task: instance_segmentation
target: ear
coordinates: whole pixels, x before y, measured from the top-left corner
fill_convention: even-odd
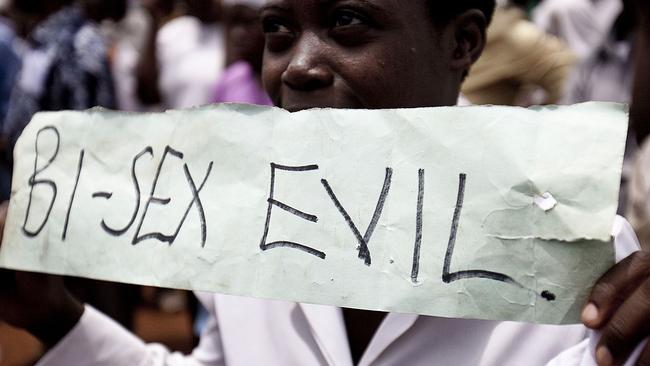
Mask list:
[[[452,54],[452,61],[451,66],[453,70],[460,71],[465,75],[469,70],[472,64],[478,60],[485,46],[487,39],[486,35],[487,21],[485,15],[479,9],[472,9],[460,15],[453,20],[455,32],[454,37],[455,37],[454,48]]]

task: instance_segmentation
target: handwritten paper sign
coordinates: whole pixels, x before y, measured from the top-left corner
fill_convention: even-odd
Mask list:
[[[100,110],[36,114],[16,146],[12,196],[0,260],[1,267],[140,284],[369,309],[453,317],[556,323],[574,323],[589,288],[614,261],[610,232],[614,221],[627,121],[625,110],[618,104],[592,104],[531,110],[501,107],[434,108],[395,110],[311,110],[292,114],[280,109],[235,105],[224,105],[158,114],[127,114]]]

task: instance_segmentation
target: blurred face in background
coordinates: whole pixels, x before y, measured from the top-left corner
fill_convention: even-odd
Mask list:
[[[9,4],[7,12],[15,24],[17,33],[22,37],[27,37],[34,28],[37,25],[51,14],[57,11],[63,7],[72,3],[72,0],[8,0]]]
[[[195,17],[204,23],[210,23],[215,22],[221,20],[222,9],[221,0],[185,0],[185,5],[187,8],[187,14]]]
[[[127,0],[80,0],[81,3],[88,17],[96,21],[108,20],[117,21],[121,20],[126,15],[128,4]]]
[[[231,64],[237,61],[242,60],[248,62],[257,72],[261,72],[262,61],[264,49],[264,35],[259,16],[259,9],[254,8],[246,5],[237,4],[235,5],[228,5],[224,9],[226,32],[227,63]]]

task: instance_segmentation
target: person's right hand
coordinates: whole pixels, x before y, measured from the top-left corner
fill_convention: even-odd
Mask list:
[[[66,290],[62,278],[58,276],[0,269],[0,319],[13,326],[27,330],[48,346],[52,346],[60,340],[76,325],[84,311],[83,305],[78,301]],[[7,213],[8,202],[0,204],[0,250]]]

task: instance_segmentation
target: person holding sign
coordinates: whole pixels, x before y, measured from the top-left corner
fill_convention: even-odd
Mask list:
[[[44,365],[201,365],[249,364],[308,365],[316,364],[359,365],[545,365],[622,365],[637,347],[628,364],[650,362],[650,351],[640,344],[648,334],[647,324],[650,317],[650,254],[642,251],[628,257],[639,246],[628,224],[619,218],[613,230],[618,257],[625,258],[598,282],[582,315],[587,327],[602,330],[602,338],[581,325],[560,327],[488,321],[451,319],[390,313],[386,314],[324,306],[260,300],[221,295],[199,294],[211,317],[202,335],[200,344],[190,357],[172,353],[160,346],[145,344],[90,307],[85,307],[69,295],[57,277],[18,272],[4,274],[0,290],[0,317],[31,332],[51,347],[40,363]],[[294,111],[315,107],[352,108],[393,108],[455,105],[462,82],[474,61],[478,59],[485,43],[485,31],[494,9],[494,0],[437,1],[355,0],[270,0],[262,10],[266,46],[262,77],[266,89],[275,105]]]

